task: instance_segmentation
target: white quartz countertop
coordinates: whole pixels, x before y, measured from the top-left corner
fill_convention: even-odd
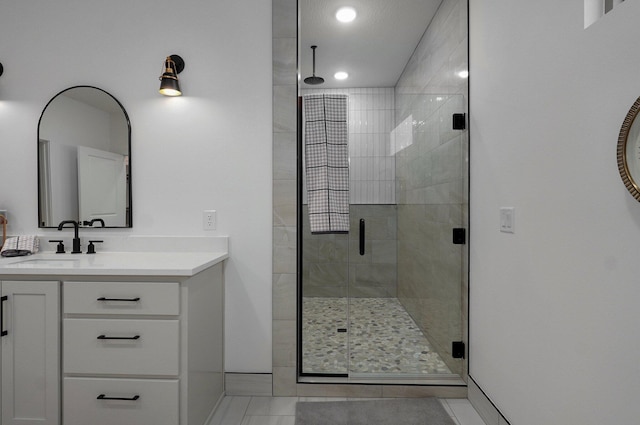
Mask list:
[[[47,252],[19,257],[0,257],[0,277],[12,275],[40,275],[63,276],[86,275],[95,276],[99,275],[118,276],[178,276],[187,277],[192,276],[228,258],[228,251],[221,250],[212,252],[101,252],[94,254],[58,254]]]

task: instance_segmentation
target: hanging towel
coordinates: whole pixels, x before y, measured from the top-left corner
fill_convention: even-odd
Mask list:
[[[310,229],[312,233],[347,233],[349,229],[349,160],[348,139],[347,106],[348,99],[347,95],[330,94],[304,95],[305,129],[305,162]]]
[[[2,224],[2,238],[0,241],[0,250],[4,244],[4,243],[6,240],[7,220],[5,216],[1,214],[0,215],[0,224]]]
[[[7,257],[23,256],[37,253],[39,250],[39,239],[35,236],[19,236],[15,237],[7,238],[0,252],[0,256]]]

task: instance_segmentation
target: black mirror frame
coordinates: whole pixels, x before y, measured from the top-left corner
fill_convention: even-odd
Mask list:
[[[120,108],[126,120],[127,126],[128,148],[128,155],[129,159],[127,180],[128,192],[127,198],[128,208],[126,212],[126,219],[127,225],[123,226],[112,226],[100,227],[100,229],[105,228],[114,228],[121,229],[133,227],[133,216],[132,212],[133,208],[132,197],[132,172],[131,149],[131,124],[129,116],[126,110],[120,101],[107,91],[98,87],[87,85],[77,85],[65,89],[59,92],[50,99],[42,110],[38,123],[36,146],[37,168],[38,188],[37,192],[38,202],[38,228],[57,228],[57,225],[53,226],[43,226],[41,222],[42,210],[40,191],[41,172],[39,151],[40,131],[40,127],[43,116],[50,104],[60,95],[70,90],[80,88],[88,88],[100,91],[112,98]]]

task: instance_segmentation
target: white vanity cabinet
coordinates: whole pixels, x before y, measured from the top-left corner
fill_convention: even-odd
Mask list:
[[[1,360],[1,415],[0,424],[5,425],[58,425],[60,421],[60,361],[59,348],[60,334],[59,293],[60,285],[58,281],[28,281],[0,280],[0,294],[2,298],[2,331],[0,356]]]
[[[151,425],[204,425],[223,394],[223,289],[222,264],[218,264],[184,281],[139,276],[135,279],[85,280],[66,280],[62,282],[63,300],[62,338],[63,402],[62,416],[64,425],[101,425],[122,424]]]
[[[224,278],[223,264],[228,252],[224,242],[219,251],[107,252],[90,255],[39,253],[24,258],[0,258],[1,330],[7,334],[0,337],[0,425],[205,425],[224,394],[223,358]],[[171,240],[170,245],[180,247],[180,241]]]
[[[179,423],[180,325],[180,286],[178,282],[80,282],[64,281],[63,286],[63,361],[64,423],[68,425],[93,424],[97,425],[119,423],[173,425]]]

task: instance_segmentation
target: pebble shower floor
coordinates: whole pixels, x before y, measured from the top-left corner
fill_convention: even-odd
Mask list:
[[[396,298],[336,298],[304,297],[303,302],[303,373],[322,374],[407,374],[414,375],[437,374],[450,374],[451,372],[404,308]],[[350,332],[338,332],[338,329],[347,329],[347,304],[349,300]]]

